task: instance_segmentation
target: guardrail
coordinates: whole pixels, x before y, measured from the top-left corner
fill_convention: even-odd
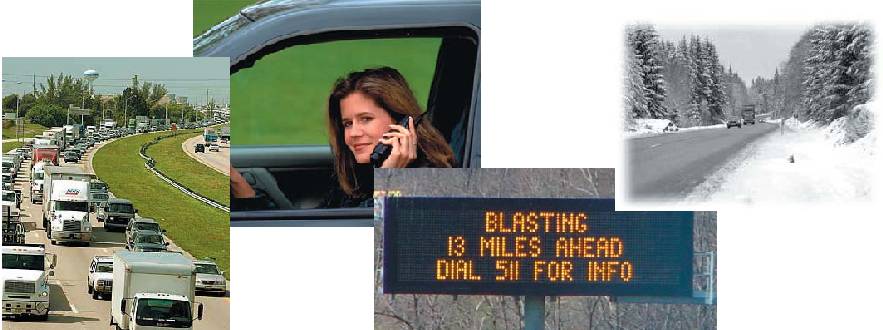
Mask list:
[[[159,136],[141,146],[139,153],[140,157],[146,160],[145,167],[154,173],[158,177],[172,186],[178,189],[192,198],[196,199],[208,205],[226,212],[230,213],[230,208],[218,202],[191,190],[166,175],[160,170],[155,168],[156,162],[154,159],[146,155],[147,149],[151,146],[166,138],[177,135],[175,134]]]

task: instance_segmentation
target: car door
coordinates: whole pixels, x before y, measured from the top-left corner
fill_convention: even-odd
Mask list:
[[[332,154],[325,135],[324,109],[334,78],[371,66],[392,66],[402,71],[435,127],[440,131],[454,152],[457,163],[462,167],[480,167],[480,1],[385,1],[354,3],[332,1],[326,4],[290,6],[256,6],[248,8],[194,40],[194,56],[227,56],[231,62],[231,136],[236,135],[236,143],[231,143],[231,166],[239,170],[252,187],[271,201],[271,209],[253,211],[231,210],[231,226],[372,226],[373,211],[369,208],[318,208],[329,190],[337,183],[332,180]],[[317,68],[328,69],[327,76],[314,79]],[[310,83],[289,82],[288,77],[299,77]],[[306,110],[296,111],[303,103]]]

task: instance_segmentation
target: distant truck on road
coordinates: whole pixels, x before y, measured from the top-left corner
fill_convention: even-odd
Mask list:
[[[44,166],[43,199],[43,224],[51,241],[54,243],[59,240],[66,241],[76,241],[88,243],[91,239],[92,228],[89,221],[90,181],[95,178],[94,174],[86,172],[79,167],[67,166]]]
[[[743,106],[742,114],[743,124],[747,125],[748,124],[754,125],[756,124],[755,115],[755,105],[747,105]]]
[[[36,164],[42,161],[46,161],[52,165],[58,166],[59,147],[57,145],[45,144],[35,144],[33,148],[32,164]]]
[[[203,304],[194,302],[196,277],[194,262],[178,253],[158,252],[137,252],[119,251],[113,255],[113,281],[110,325],[116,325],[116,329],[154,329],[161,328],[192,329],[194,305],[196,305],[196,320],[202,320]]]
[[[21,244],[19,245],[3,245],[2,250],[2,273],[4,290],[3,295],[3,316],[33,316],[43,321],[47,320],[50,308],[50,289],[47,278],[54,275],[55,256],[51,254],[46,254],[44,244]]]

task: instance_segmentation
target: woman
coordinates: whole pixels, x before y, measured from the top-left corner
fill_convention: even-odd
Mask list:
[[[380,164],[380,168],[431,167],[453,167],[455,162],[452,150],[438,130],[434,128],[428,119],[421,119],[422,111],[414,95],[404,78],[397,70],[387,67],[381,67],[351,73],[337,80],[328,101],[328,120],[329,138],[334,160],[333,168],[335,177],[333,187],[321,207],[351,207],[369,203],[373,193],[373,168],[370,156],[379,142],[392,147],[389,156]],[[254,196],[254,192],[238,173],[231,173],[231,191],[235,198]],[[398,125],[407,117],[408,128]]]

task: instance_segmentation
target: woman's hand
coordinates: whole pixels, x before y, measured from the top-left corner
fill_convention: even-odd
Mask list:
[[[392,149],[389,157],[382,163],[381,168],[404,168],[417,158],[417,143],[418,139],[416,133],[413,117],[409,117],[409,129],[399,125],[389,125],[392,131],[384,134],[380,141],[382,143],[391,145]]]
[[[234,198],[254,198],[256,194],[250,185],[241,175],[236,169],[231,167],[230,176],[230,185],[231,193]]]

